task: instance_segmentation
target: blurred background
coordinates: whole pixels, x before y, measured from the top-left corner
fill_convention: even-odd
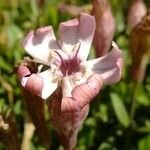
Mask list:
[[[142,18],[150,6],[150,0],[141,1],[145,3],[145,13],[139,20],[139,22],[133,27],[130,20],[128,14],[132,15],[136,11],[140,11],[139,7],[130,14],[131,6],[135,0],[108,0],[109,6],[111,10],[112,14],[111,14],[115,22],[115,29],[111,35],[113,39],[118,45],[123,52],[124,58],[124,64],[122,78],[120,82],[114,85],[104,87],[91,104],[91,108],[88,117],[85,121],[79,133],[77,146],[76,150],[150,150],[150,66],[149,62],[150,50],[150,13],[142,21]],[[53,25],[56,34],[58,31],[59,23],[78,16],[82,11],[96,15],[96,22],[100,16],[95,11],[98,7],[98,5],[94,6],[94,0],[12,0],[0,0],[0,150],[14,150],[18,149],[25,150],[43,150],[48,149],[57,150],[64,150],[59,144],[56,133],[50,123],[46,107],[45,112],[46,132],[48,129],[45,142],[39,135],[41,131],[37,131],[31,122],[30,116],[30,112],[22,99],[19,83],[14,70],[14,66],[18,64],[26,54],[21,45],[22,40],[28,32],[42,26]],[[94,39],[90,54],[89,59],[101,56],[106,53],[101,53],[97,52],[99,48],[95,41],[101,42],[101,34],[99,38],[97,35]],[[108,29],[102,29],[108,31],[112,24],[109,24]],[[107,50],[110,48],[109,41]],[[102,9],[101,14],[106,10]],[[25,144],[26,148],[22,145]],[[99,27],[97,23],[97,28]]]

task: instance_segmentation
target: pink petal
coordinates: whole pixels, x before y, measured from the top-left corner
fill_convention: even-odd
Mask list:
[[[95,30],[95,26],[96,26],[95,22],[95,18],[92,16],[85,13],[81,13],[79,23],[79,29],[78,33],[81,45],[80,46],[79,54],[78,55],[82,60],[86,60],[88,56],[91,45]]]
[[[59,42],[61,49],[66,52],[70,55],[73,50],[78,50],[79,47],[79,50],[78,57],[82,59],[83,60],[85,60],[87,57],[88,56],[95,29],[95,18],[92,16],[85,13],[81,13],[79,20],[75,19],[65,22],[61,23],[59,28],[60,32],[60,37]]]
[[[26,37],[23,42],[23,46],[27,53],[38,60],[44,63],[45,64],[49,65],[50,57],[50,51],[55,50],[59,50],[58,46],[57,45],[56,39],[54,34],[53,29],[51,26],[46,26],[48,27],[42,27],[38,29],[34,32],[35,31],[31,31]]]
[[[43,84],[43,79],[37,74],[32,74],[28,79],[25,85],[25,88],[29,91],[35,94],[36,95],[41,97],[41,93],[43,86],[44,82]]]
[[[83,83],[73,88],[72,93],[71,91],[71,96],[66,97],[68,96],[63,97],[61,105],[61,111],[64,112],[78,111],[88,104],[99,92],[99,91],[102,86],[103,81],[100,75],[96,74],[94,74],[90,76],[85,83]]]
[[[100,89],[101,89],[103,82],[103,81],[100,75],[96,74],[91,75],[87,80],[86,83],[84,83],[75,87],[72,92],[72,96],[77,102],[78,100],[78,104],[80,108],[82,108],[89,103],[90,103],[91,100],[98,94]]]
[[[119,81],[121,77],[121,73],[123,65],[123,58],[121,50],[119,49],[117,45],[113,42],[112,47],[113,45],[113,49],[106,55],[97,59],[91,60],[86,62],[86,64],[90,69],[91,67],[91,69],[93,73],[97,73],[101,75],[104,81],[104,84],[111,84]]]
[[[45,71],[41,73],[36,74],[36,73],[31,74],[30,70],[25,66],[21,66],[20,68],[19,66],[17,73],[23,87],[32,93],[33,93],[38,96],[44,99],[46,99],[56,90],[58,86],[58,82],[57,79],[53,80],[54,78],[54,76],[50,70]]]
[[[78,25],[79,23],[77,19],[72,19],[74,20],[65,21],[67,22],[62,22],[59,27],[60,37],[59,41],[58,42],[58,43],[63,51],[64,51],[69,54],[71,53],[74,47],[78,42]]]
[[[87,105],[82,108],[82,109],[76,111],[62,112],[61,110],[61,116],[62,126],[65,130],[66,128],[66,132],[70,127],[70,129],[74,129],[79,127],[80,125],[84,120],[87,116],[89,111],[89,104],[87,104]]]
[[[86,117],[88,113],[89,107],[89,105],[87,105],[81,109],[76,111],[66,112],[62,112],[61,109],[61,99],[62,97],[61,92],[58,88],[53,94],[51,97],[50,101],[48,101],[49,103],[49,109],[51,116],[51,122],[53,126],[56,130],[61,141],[61,144],[68,150],[73,148],[76,144],[76,140],[77,132],[79,129],[79,128],[83,122]]]
[[[31,74],[31,72],[27,66],[22,65],[18,67],[20,68],[17,69],[17,75],[20,81],[21,81],[24,76],[27,76]]]

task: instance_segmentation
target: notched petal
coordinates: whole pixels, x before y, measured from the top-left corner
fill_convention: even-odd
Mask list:
[[[79,23],[77,19],[72,19],[74,20],[65,21],[67,22],[62,22],[59,27],[60,37],[59,41],[58,39],[58,44],[59,44],[62,50],[68,54],[70,54],[72,51],[74,47],[78,42],[78,27]]]
[[[93,74],[87,79],[86,83],[84,83],[75,87],[72,92],[72,97],[77,101],[79,106],[81,107],[79,108],[82,108],[89,103],[90,103],[90,102],[99,92],[99,91],[101,88],[103,84],[103,80],[100,75],[96,74]]]
[[[69,56],[76,46],[77,48],[79,44],[80,44],[80,48],[78,53],[78,57],[82,60],[86,60],[87,56],[88,56],[91,45],[92,40],[94,35],[95,29],[95,19],[94,17],[90,15],[85,13],[81,13],[79,20],[75,19],[61,23],[59,28],[60,34],[60,38],[58,41],[58,43],[64,52],[65,51]],[[75,50],[78,51],[77,49]]]
[[[123,58],[121,50],[120,50],[115,42],[112,43],[113,48],[108,54],[102,57],[92,60],[86,62],[86,65],[91,69],[93,73],[97,73],[101,75],[104,81],[104,83],[105,85],[115,83],[119,81],[121,77],[121,75],[123,64]]]
[[[103,82],[103,81],[100,75],[96,74],[94,74],[92,75],[88,78],[86,82],[76,86],[72,89],[71,96],[67,97],[63,97],[61,105],[61,110],[62,112],[66,112],[79,111],[80,110],[89,103],[90,103],[91,100],[98,94],[100,89],[101,89]]]
[[[57,74],[55,74],[55,72],[51,70],[47,70],[43,72],[39,73],[31,73],[28,67],[26,66],[20,66],[17,71],[17,74],[22,86],[29,91],[42,98],[42,99],[46,99],[56,90],[58,86],[59,78]]]
[[[34,32],[34,31],[29,32],[23,41],[22,45],[26,52],[34,58],[42,62],[43,63],[48,65],[49,63],[49,59],[50,51],[53,50],[59,50],[53,30],[52,26],[45,26],[47,27],[42,27],[38,29]]]

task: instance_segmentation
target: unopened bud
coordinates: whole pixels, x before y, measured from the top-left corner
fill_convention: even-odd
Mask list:
[[[96,23],[96,29],[93,41],[94,46],[96,50],[96,57],[98,57],[102,56],[108,52],[111,45],[115,30],[115,22],[110,6],[108,1],[106,0],[93,0],[93,11],[92,13],[94,17],[95,15]]]
[[[147,10],[144,2],[142,1],[144,0],[132,0],[131,5],[129,9],[128,18],[128,24],[131,31],[140,21],[141,21],[142,17],[146,15]]]
[[[131,55],[132,59],[132,63],[131,74],[133,80],[138,81],[142,81],[144,79],[146,66],[149,60],[150,54],[150,11],[148,11],[147,15],[145,15],[140,23],[133,29],[131,33],[130,50]]]

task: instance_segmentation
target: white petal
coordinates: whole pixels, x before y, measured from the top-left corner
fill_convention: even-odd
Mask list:
[[[29,77],[23,77],[21,81],[21,84],[24,88],[27,82]]]
[[[33,93],[38,96],[39,96],[43,99],[46,99],[57,89],[59,80],[58,76],[55,73],[54,75],[54,71],[50,70],[46,70],[46,71],[39,73],[34,73],[32,74],[28,77],[24,76],[21,80],[21,82],[22,86],[32,93]]]
[[[79,24],[79,29],[78,34],[80,41],[80,45],[81,43],[78,55],[82,60],[86,60],[88,56],[90,49],[91,45],[95,30],[95,18],[93,16],[83,13],[82,12],[80,17]]]
[[[111,84],[119,81],[121,76],[122,67],[123,63],[122,53],[121,51],[115,43],[113,42],[112,44],[113,48],[108,54],[102,57],[92,60],[86,62],[87,67],[91,69],[94,73],[97,73],[101,75],[104,80],[104,84]]]
[[[86,78],[81,77],[81,75],[77,74],[73,75],[67,76],[62,79],[62,86],[61,84],[62,88],[62,91],[63,97],[70,97],[73,95],[71,93],[74,87],[83,83],[86,81]]]
[[[59,44],[62,50],[68,54],[70,54],[74,48],[74,47],[78,42],[79,41],[78,37],[77,33],[78,35],[78,27],[79,23],[77,19],[72,19],[74,20],[65,21],[67,22],[62,22],[59,27],[60,37],[59,41],[58,39],[58,44]]]
[[[73,52],[78,51],[78,47],[79,48],[78,57],[82,60],[86,60],[87,56],[88,56],[91,45],[92,40],[94,35],[95,29],[95,18],[89,14],[81,13],[79,20],[75,19],[65,22],[61,23],[59,28],[60,34],[60,38],[58,42],[63,51],[70,55],[72,51]]]
[[[47,71],[40,73],[39,76],[41,76],[43,79],[44,84],[43,87],[42,91],[41,96],[43,99],[46,99],[57,89],[59,80],[52,71],[48,70]]]
[[[54,34],[53,29],[51,26],[46,26],[48,27],[43,27],[38,29],[34,32],[35,31],[31,31],[26,37],[23,42],[23,46],[27,53],[33,57],[34,58],[44,63],[45,64],[49,65],[50,57],[50,51],[56,50],[60,50],[59,49],[57,45],[56,39]]]

